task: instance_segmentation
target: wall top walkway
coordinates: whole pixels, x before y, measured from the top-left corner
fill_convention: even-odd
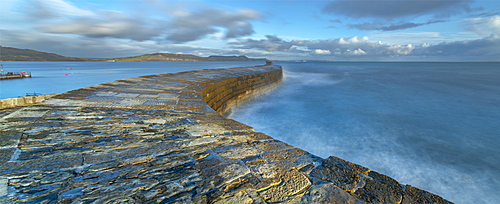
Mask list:
[[[440,197],[407,185],[403,185],[388,177],[335,157],[324,159],[315,156],[258,132],[246,125],[221,116],[237,103],[245,98],[275,85],[281,81],[282,73],[281,67],[273,65],[266,66],[211,70],[206,70],[131,78],[88,87],[61,94],[35,105],[25,107],[0,119],[0,203],[281,203],[449,203]]]

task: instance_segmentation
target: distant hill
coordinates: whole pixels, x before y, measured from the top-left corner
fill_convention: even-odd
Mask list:
[[[51,53],[41,52],[33,50],[26,49],[22,49],[7,47],[0,46],[0,50],[1,60],[6,61],[105,61],[128,62],[136,61],[139,62],[185,62],[208,61],[266,61],[266,59],[264,58],[255,59],[244,56],[216,56],[202,57],[194,55],[183,54],[163,53],[146,54],[144,55],[120,58],[98,59],[67,57]]]
[[[249,58],[245,56],[217,56],[213,55],[208,57],[209,59],[213,59],[219,61],[265,61],[268,59],[264,58]]]
[[[185,62],[206,61],[215,61],[210,59],[193,55],[184,54],[162,53],[156,53],[152,54],[148,54],[139,56],[120,58],[107,59],[108,61],[113,60],[118,62],[119,61],[128,61],[149,62]]]
[[[120,58],[108,59],[106,60],[123,61],[131,61],[154,62],[185,62],[206,61],[265,61],[268,59],[262,58],[249,58],[245,56],[216,56],[202,57],[194,55],[184,54],[162,53],[155,53],[153,54],[147,54],[139,56]]]
[[[0,53],[1,57],[0,59],[4,61],[91,61],[91,59],[82,58],[68,57],[63,56],[52,53],[41,52],[27,49],[21,49],[9,47],[0,46]]]

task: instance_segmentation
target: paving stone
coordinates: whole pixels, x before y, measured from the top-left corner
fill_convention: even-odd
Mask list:
[[[362,204],[367,203],[362,200],[358,198],[351,195],[345,191],[331,184],[326,183],[324,184],[318,185],[311,188],[306,196],[302,197],[301,200],[302,203],[321,203],[342,204]]]
[[[216,204],[224,204],[233,203],[246,204],[250,204],[254,203],[254,199],[253,199],[249,196],[243,192],[239,191],[241,192],[239,192],[232,196],[224,198],[213,203]]]
[[[335,185],[340,187],[345,190],[352,193],[356,192],[359,188],[363,188],[366,182],[364,181],[371,179],[371,178],[367,176],[370,171],[369,169],[346,161],[336,157],[331,156],[323,161],[321,166],[318,167],[311,172],[312,176],[331,182]]]
[[[46,175],[43,176],[40,181],[41,184],[58,183],[62,182],[71,177],[75,175],[71,172],[65,171],[61,171],[63,172],[58,172],[50,173]]]
[[[6,196],[8,193],[8,180],[9,179],[5,178],[0,177],[0,197]]]
[[[239,145],[237,146],[230,146],[230,148],[219,153],[218,154],[218,155],[227,160],[238,159],[242,159],[254,156],[261,154],[261,151],[249,145]]]
[[[304,194],[307,188],[312,184],[306,175],[297,171],[291,171],[289,172],[281,173],[278,177],[281,182],[274,183],[277,185],[270,185],[270,187],[258,192],[267,202],[275,203],[276,202],[284,202],[293,199],[295,196],[300,197]]]

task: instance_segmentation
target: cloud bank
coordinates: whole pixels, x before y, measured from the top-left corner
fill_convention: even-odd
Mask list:
[[[261,19],[260,14],[256,11],[247,9],[230,12],[212,8],[207,8],[199,10],[187,10],[183,9],[182,12],[173,10],[163,10],[164,18],[156,18],[148,15],[128,13],[110,10],[103,10],[93,11],[77,8],[61,0],[33,0],[28,12],[31,16],[33,23],[39,31],[50,33],[78,35],[93,38],[110,38],[127,39],[137,41],[145,41],[149,40],[159,42],[183,43],[198,40],[208,35],[220,32],[224,32],[224,39],[236,38],[253,34],[254,32],[251,21]],[[153,10],[157,9],[149,6],[147,10]]]
[[[266,51],[276,51],[307,54],[314,55],[352,57],[364,55],[376,56],[397,55],[405,55],[411,52],[415,47],[410,44],[405,46],[384,44],[379,42],[370,42],[368,37],[359,37],[337,38],[313,40],[293,40],[287,41],[275,36],[268,35],[265,39],[258,40],[248,39],[243,41],[233,42],[233,48],[242,49],[254,49]]]
[[[366,18],[370,17],[374,18],[393,19],[404,17],[414,16],[431,15],[437,17],[442,17],[454,15],[458,13],[469,11],[471,10],[469,4],[473,1],[469,0],[456,0],[430,1],[408,0],[389,0],[385,1],[375,0],[365,0],[361,1],[353,0],[349,1],[345,0],[336,0],[329,3],[323,8],[323,12],[328,13],[341,15],[354,18]]]
[[[168,23],[173,31],[169,33],[166,39],[175,43],[187,42],[197,40],[209,34],[217,33],[217,27],[226,29],[224,38],[226,39],[252,35],[254,32],[252,25],[250,21],[259,19],[261,18],[259,13],[253,10],[240,10],[234,13],[232,13],[215,9],[206,9],[204,10],[187,13],[181,16],[177,16],[173,21]]]
[[[363,30],[376,30],[387,31],[402,30],[436,23],[445,22],[450,17],[471,12],[480,9],[471,7],[472,0],[455,0],[431,1],[409,0],[389,0],[385,1],[377,0],[365,0],[361,1],[355,0],[336,0],[326,4],[323,8],[322,12],[330,15],[341,16],[348,19],[356,21],[360,21],[360,23],[347,24],[348,27]],[[421,22],[412,22],[419,18]]]
[[[497,57],[500,56],[500,35],[492,34],[482,39],[442,43],[435,45],[424,44],[418,45],[406,44],[408,45],[392,45],[380,42],[371,42],[368,37],[356,37],[310,40],[284,40],[276,36],[266,36],[266,39],[257,40],[253,39],[242,40],[237,42],[232,42],[233,48],[239,49],[254,50],[272,52],[283,52],[305,56],[319,56],[318,59],[331,60],[400,60],[405,59],[410,60],[451,61],[498,61]]]

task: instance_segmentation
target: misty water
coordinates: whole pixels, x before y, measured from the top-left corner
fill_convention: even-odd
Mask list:
[[[500,63],[370,63],[312,62],[304,63],[280,62],[285,71],[284,81],[282,85],[273,91],[237,108],[232,113],[231,118],[252,126],[257,130],[324,158],[333,155],[364,166],[393,178],[404,184],[408,184],[434,193],[456,203],[500,203],[499,191],[500,179]]]

